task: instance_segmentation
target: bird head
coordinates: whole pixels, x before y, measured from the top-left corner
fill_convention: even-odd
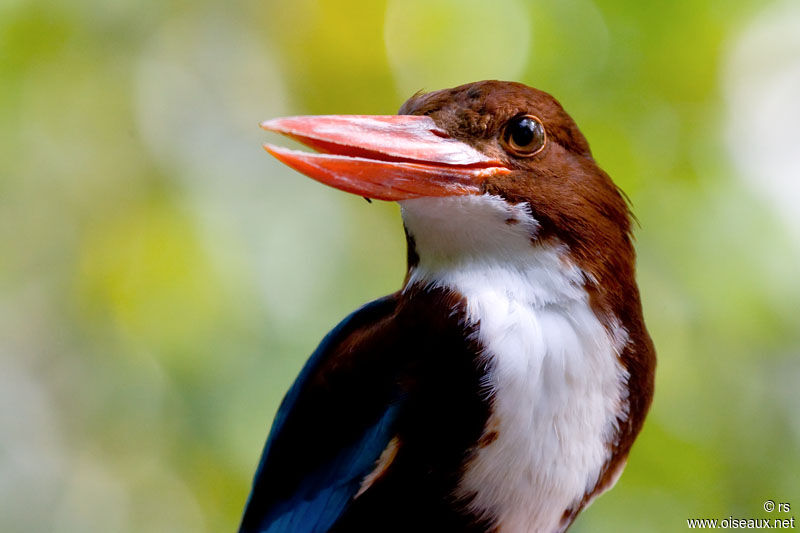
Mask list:
[[[304,116],[273,119],[261,124],[262,128],[286,135],[320,152],[315,154],[265,144],[265,149],[285,164],[327,185],[368,198],[400,201],[411,247],[421,254],[436,255],[443,261],[456,256],[480,254],[502,258],[514,253],[522,241],[528,246],[557,243],[595,289],[595,303],[607,311],[624,303],[616,300],[636,289],[633,279],[633,249],[630,241],[631,217],[627,203],[611,178],[597,166],[584,135],[558,102],[549,94],[516,82],[483,81],[443,90],[416,94],[402,105],[398,115],[380,116],[350,115]],[[409,261],[420,260],[414,252]]]

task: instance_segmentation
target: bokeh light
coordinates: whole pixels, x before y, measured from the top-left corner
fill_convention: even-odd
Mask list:
[[[417,91],[461,85],[465,80],[498,79],[515,79],[521,74],[530,53],[530,16],[524,4],[516,0],[500,0],[490,3],[474,0],[390,0],[387,5],[384,32],[387,57],[396,81],[399,96],[406,98]]]
[[[726,140],[730,156],[753,191],[771,202],[800,244],[800,179],[800,151],[798,147],[797,125],[800,121],[800,22],[800,6],[796,2],[784,1],[769,6],[758,13],[734,39],[724,69],[727,123]]]

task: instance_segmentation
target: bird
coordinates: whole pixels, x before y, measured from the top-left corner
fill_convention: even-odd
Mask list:
[[[402,105],[397,115],[331,115],[283,117],[262,122],[261,127],[299,141],[315,152],[264,144],[266,151],[286,165],[326,185],[369,199],[399,202],[407,246],[407,273],[400,289],[353,312],[324,337],[285,396],[271,426],[240,524],[240,533],[442,532],[549,533],[566,531],[583,509],[617,482],[652,401],[656,353],[644,322],[640,293],[635,279],[634,220],[627,198],[595,161],[584,135],[556,99],[547,93],[517,82],[486,80],[441,90],[416,93]]]

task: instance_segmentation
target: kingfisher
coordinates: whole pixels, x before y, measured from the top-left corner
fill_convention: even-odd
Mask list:
[[[483,81],[434,92],[414,94],[394,116],[342,115],[284,117],[263,122],[261,128],[298,140],[316,153],[264,144],[267,152],[294,169],[329,186],[370,199],[399,202],[407,244],[407,274],[400,290],[363,306],[338,324],[314,351],[286,395],[274,419],[240,525],[240,533],[454,532],[549,533],[566,531],[583,508],[616,483],[649,408],[653,392],[655,350],[645,326],[635,272],[631,214],[626,197],[594,160],[587,141],[561,105],[549,94],[516,82]]]

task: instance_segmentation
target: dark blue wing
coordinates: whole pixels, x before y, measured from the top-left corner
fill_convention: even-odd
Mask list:
[[[274,420],[256,475],[240,528],[240,533],[322,533],[328,530],[341,515],[359,489],[362,479],[373,469],[378,458],[393,436],[392,428],[399,409],[399,395],[392,385],[394,381],[389,374],[383,382],[370,361],[377,360],[368,353],[352,353],[380,350],[380,341],[369,340],[380,321],[391,315],[396,305],[394,297],[387,297],[366,305],[349,316],[327,335],[309,359],[285,397]],[[367,374],[360,373],[360,366],[351,362],[361,356],[365,360]],[[358,337],[358,344],[354,344],[353,337]]]

